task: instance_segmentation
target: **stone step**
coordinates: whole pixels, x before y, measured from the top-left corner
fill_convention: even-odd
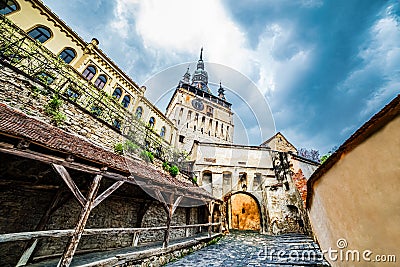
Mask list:
[[[220,266],[269,266],[273,267],[288,266],[330,266],[328,262],[323,258],[323,255],[318,245],[308,236],[297,234],[288,234],[277,236],[262,235],[254,232],[234,232],[225,236],[216,244],[206,247],[175,262],[165,265],[171,267],[182,267],[193,266],[197,267]]]

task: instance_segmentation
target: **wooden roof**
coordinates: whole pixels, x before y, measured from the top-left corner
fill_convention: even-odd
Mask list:
[[[148,164],[140,160],[136,160],[116,154],[92,143],[79,136],[70,133],[18,111],[8,107],[4,104],[0,103],[0,133],[4,135],[9,136],[30,142],[45,148],[49,151],[53,151],[65,155],[70,155],[85,162],[91,163],[95,166],[100,166],[104,169],[114,170],[117,173],[137,184],[137,180],[144,181],[149,184],[158,185],[165,188],[171,188],[183,192],[187,192],[191,195],[210,200],[214,198],[203,189],[194,185],[189,181],[186,182],[172,177],[156,169],[152,164]],[[29,149],[23,151],[24,155],[31,153]],[[70,163],[69,168],[75,168]],[[19,148],[12,148],[13,152]]]

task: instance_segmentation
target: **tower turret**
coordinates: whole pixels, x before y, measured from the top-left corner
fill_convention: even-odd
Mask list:
[[[202,57],[203,55],[203,48],[201,48],[200,57],[197,64],[197,68],[194,73],[193,76],[192,81],[192,85],[206,92],[211,93],[210,89],[208,87],[208,74],[206,70],[205,72],[204,66],[204,62]]]
[[[225,92],[225,90],[222,86],[222,84],[220,81],[220,86],[218,90],[218,97],[223,100],[226,100],[224,92]]]

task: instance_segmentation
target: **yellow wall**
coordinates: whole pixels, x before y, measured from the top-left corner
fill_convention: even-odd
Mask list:
[[[41,14],[41,9],[33,2],[24,1],[20,1],[16,1],[21,9],[7,15],[6,16],[22,29],[27,32],[34,28],[38,25],[42,25],[48,27],[52,32],[52,37],[43,44],[52,52],[57,55],[66,47],[70,47],[74,49],[77,54],[75,58],[71,63],[71,65],[75,64],[78,60],[83,54],[84,43],[82,40],[78,40],[71,35],[67,35],[65,29],[56,22],[49,14],[45,13]]]
[[[322,249],[337,249],[337,240],[341,238],[346,239],[348,246],[343,251],[356,249],[360,251],[369,250],[373,252],[371,258],[378,254],[397,255],[397,261],[400,261],[400,115],[344,156],[316,182],[313,187],[314,192],[310,210],[310,217],[314,232],[320,244]],[[366,262],[362,260],[358,263],[337,261],[330,260],[332,266],[377,266],[375,262]],[[381,266],[397,266],[399,265],[386,263]]]
[[[141,88],[123,73],[97,46],[96,40],[88,44],[62,22],[60,22],[59,18],[38,0],[22,1],[23,0],[15,1],[19,5],[20,9],[5,16],[26,32],[30,31],[38,25],[42,25],[50,29],[52,33],[52,37],[42,44],[57,56],[66,46],[74,49],[77,55],[70,64],[74,68],[81,74],[90,65],[94,65],[97,71],[95,76],[90,81],[94,83],[99,75],[104,74],[107,78],[107,82],[103,89],[111,96],[117,86],[122,89],[122,95],[118,102],[122,101],[125,95],[129,95],[131,99],[128,110],[135,113],[137,107],[142,106],[144,111],[142,117],[146,124],[151,116],[155,117],[156,122],[155,127],[155,131],[159,134],[162,127],[166,127],[166,136],[164,139],[169,143],[175,144],[174,140],[176,129],[173,124],[168,118],[143,96],[144,92]]]

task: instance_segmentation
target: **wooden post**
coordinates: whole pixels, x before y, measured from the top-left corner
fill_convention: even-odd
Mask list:
[[[169,207],[167,210],[167,220],[166,225],[167,227],[165,231],[163,243],[163,248],[167,248],[169,244],[170,232],[170,226],[172,218],[172,215],[171,210]],[[168,206],[170,206],[169,204]]]
[[[219,229],[219,233],[222,233],[223,221],[223,216],[224,218],[223,213],[223,207],[224,209],[223,205],[219,204],[218,207],[219,207],[220,215],[219,222],[220,224]]]
[[[133,239],[132,246],[138,246],[140,234],[140,232],[135,232],[134,235]]]
[[[171,195],[170,202],[171,203],[167,204],[167,227],[164,238],[163,247],[166,248],[168,247],[169,243],[170,232],[170,228],[172,217],[176,209],[181,201],[183,197],[184,196],[180,196],[174,201],[173,202],[174,196],[175,195]]]
[[[192,208],[188,207],[186,208],[185,209],[185,221],[186,225],[189,225],[190,223],[190,217],[191,209]],[[185,228],[185,236],[188,237],[189,237],[190,233],[190,228]]]
[[[96,175],[92,182],[87,195],[87,200],[82,210],[77,224],[74,230],[73,234],[69,240],[69,243],[64,252],[57,266],[60,267],[68,267],[72,260],[74,254],[77,248],[85,226],[91,211],[93,207],[94,200],[99,187],[102,176],[100,175]]]
[[[167,214],[166,230],[165,231],[163,243],[163,248],[167,248],[169,243],[170,232],[170,228],[172,217],[176,209],[183,198],[183,196],[180,196],[174,200],[175,196],[175,193],[171,194],[169,200],[166,200],[162,194],[159,190],[156,190],[155,193],[156,196],[159,201],[163,206]]]
[[[208,232],[208,236],[211,237],[212,235],[212,217],[214,208],[214,204],[216,204],[212,201],[206,206],[208,207],[209,215],[208,222],[209,220]]]

